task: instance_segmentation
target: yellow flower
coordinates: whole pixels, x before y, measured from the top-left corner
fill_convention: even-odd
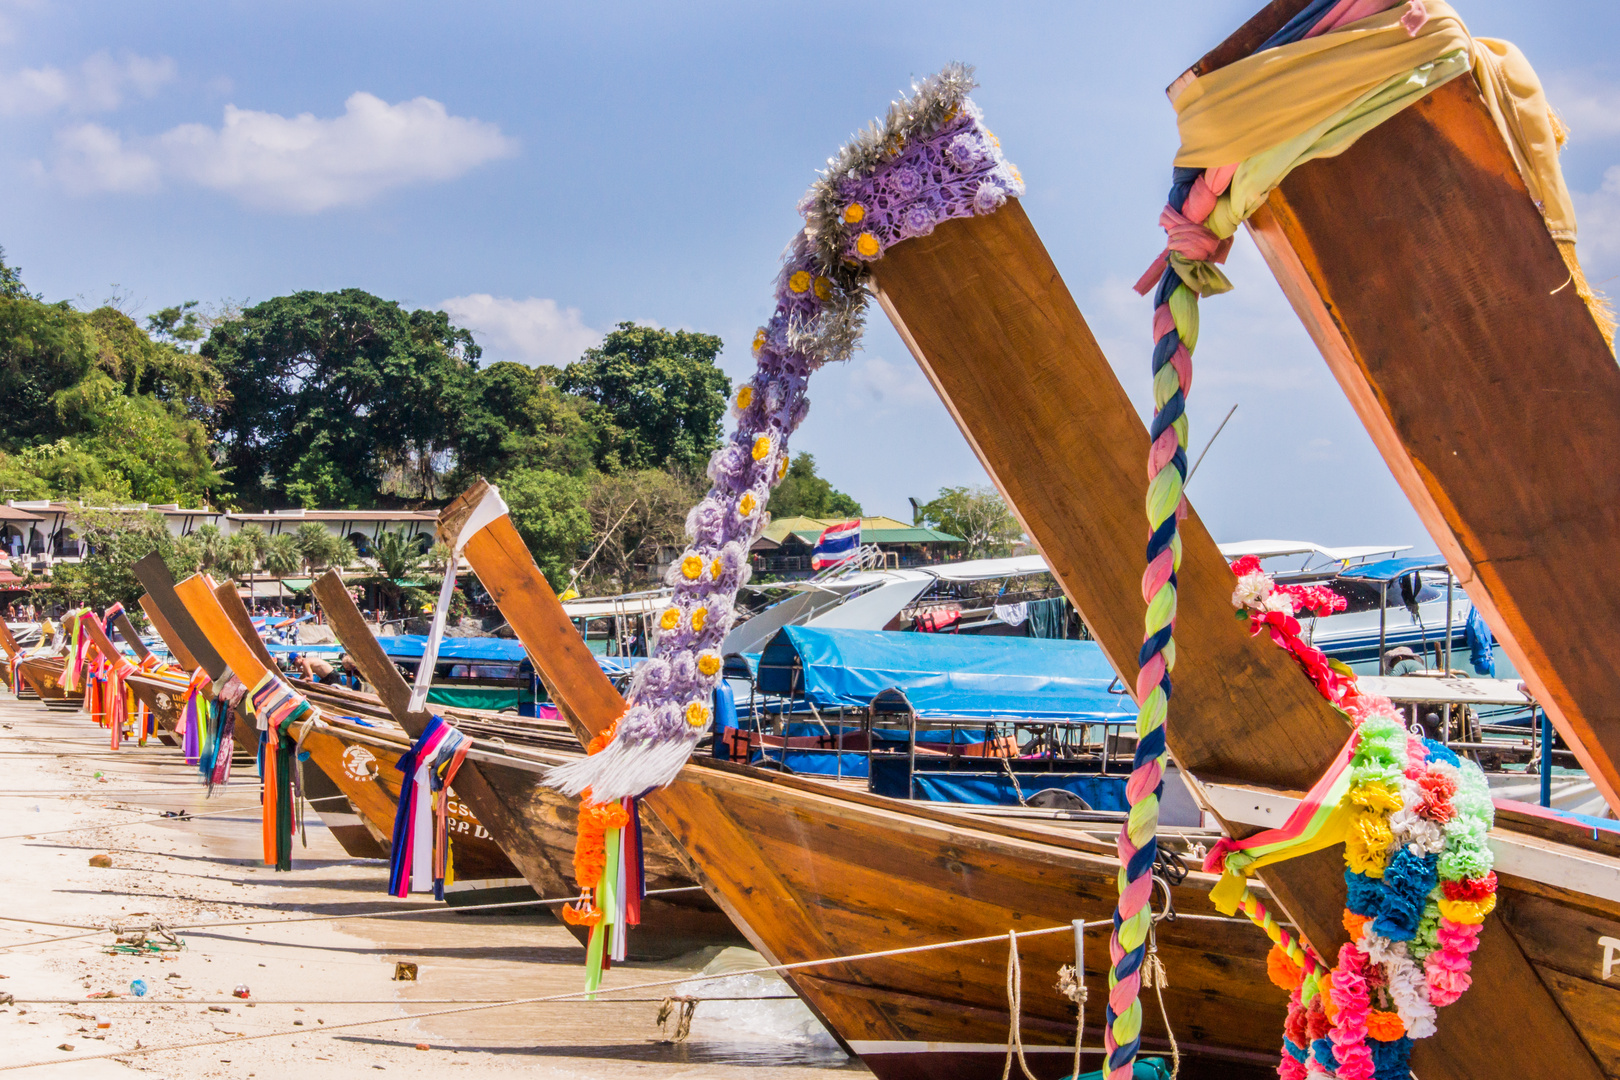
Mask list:
[[[866,215],[866,211],[863,205],[857,202],[849,205],[845,210],[843,214],[843,219],[846,224],[856,224],[862,221]]]
[[[1011,167],[1012,176],[1016,184],[1022,187],[1023,183],[1021,173],[1017,167]]]
[[[780,482],[788,468],[788,462],[785,456],[779,462],[776,471],[776,480]]]
[[[673,606],[665,609],[660,618],[659,623],[660,627],[666,631],[674,630],[678,626],[680,619],[680,614],[677,608]]]
[[[817,299],[824,301],[830,297],[832,290],[832,284],[829,278],[819,275],[814,278],[813,285],[814,293]]]
[[[712,580],[718,580],[721,576],[723,572],[723,567],[720,559],[717,556],[712,562],[710,566],[710,575]]]
[[[758,504],[756,498],[750,493],[745,493],[740,500],[738,505],[739,513],[744,517],[748,517],[752,516]]]
[[[1483,922],[1485,917],[1495,908],[1496,894],[1490,894],[1478,900],[1451,900],[1442,898],[1438,902],[1440,912],[1443,917],[1460,924],[1477,925]]]
[[[869,232],[862,232],[856,240],[856,249],[859,254],[868,258],[875,258],[881,252],[881,245],[875,236]]]
[[[701,728],[707,724],[709,716],[709,709],[700,702],[692,702],[687,707],[685,715],[687,723],[694,728]]]
[[[771,452],[771,441],[768,436],[762,435],[756,438],[752,448],[752,456],[754,460],[759,461],[764,460]]]
[[[698,660],[698,666],[700,673],[707,677],[713,677],[721,670],[722,662],[718,653],[712,652],[706,652],[701,654]]]
[[[757,330],[753,340],[752,349],[756,355],[765,345],[767,340],[766,331],[762,328]]]
[[[949,123],[955,119],[959,113],[959,106],[953,105],[948,111],[943,118],[943,123]]]
[[[706,623],[708,615],[706,607],[699,606],[692,611],[691,620],[692,629],[694,633],[701,633]]]
[[[736,398],[736,406],[738,410],[745,410],[750,407],[753,397],[753,389],[751,385],[745,385],[739,389]]]
[[[683,575],[689,580],[695,580],[701,575],[703,568],[703,559],[695,553],[690,553],[683,558],[681,566]]]
[[[987,129],[983,132],[985,136],[993,146],[999,148],[1001,144],[998,138]]]
[[[791,290],[795,293],[802,294],[810,288],[812,279],[810,273],[804,270],[800,270],[791,275],[788,283]]]

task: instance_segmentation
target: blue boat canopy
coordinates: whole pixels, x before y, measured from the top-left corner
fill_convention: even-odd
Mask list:
[[[1388,559],[1348,569],[1341,573],[1339,577],[1379,582],[1387,582],[1395,580],[1415,571],[1430,569],[1444,569],[1445,564],[1438,554],[1428,556]]]
[[[514,639],[490,637],[444,637],[441,641],[438,655],[440,662],[456,661],[517,664],[527,660],[527,655],[521,642]],[[427,635],[392,635],[377,638],[386,653],[392,658],[407,660],[419,659],[423,655],[427,639]]]
[[[786,626],[772,638],[759,658],[757,687],[763,693],[805,698],[819,709],[845,707],[864,708],[886,690],[899,689],[920,718],[1131,721],[1138,711],[1095,642]]]

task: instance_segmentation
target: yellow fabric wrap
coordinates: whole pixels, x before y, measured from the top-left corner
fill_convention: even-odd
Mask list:
[[[1572,240],[1576,231],[1573,205],[1559,169],[1557,130],[1538,77],[1522,53],[1506,41],[1471,38],[1460,16],[1443,0],[1424,0],[1429,19],[1414,36],[1401,25],[1403,4],[1322,35],[1257,53],[1196,79],[1175,99],[1181,143],[1175,162],[1178,166],[1211,167],[1241,162],[1274,149],[1325,123],[1389,82],[1458,51],[1469,57],[1481,94],[1509,148],[1529,191],[1540,206],[1555,240]]]
[[[1242,851],[1231,852],[1227,856],[1222,876],[1210,893],[1211,902],[1222,914],[1233,915],[1241,904],[1248,877],[1268,866],[1325,849],[1346,840],[1354,809],[1346,802],[1340,801],[1323,820],[1319,828],[1294,840],[1263,849],[1256,855]]]

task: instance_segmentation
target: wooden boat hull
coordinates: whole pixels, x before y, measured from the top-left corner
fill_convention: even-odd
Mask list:
[[[65,669],[64,661],[59,657],[39,657],[22,659],[18,669],[23,679],[39,698],[49,706],[58,707],[77,704],[79,699],[75,697],[70,699],[61,682]]]
[[[1117,862],[1104,842],[855,795],[814,781],[757,775],[743,767],[705,764],[687,767],[676,784],[647,798],[763,953],[782,964],[979,937],[1000,937],[993,943],[815,968],[790,974],[795,989],[876,1075],[885,1079],[948,1076],[989,1080],[1001,1075],[1011,1015],[1007,995],[1008,932],[1067,926],[1074,920],[1107,921],[1114,907]],[[1170,977],[1163,996],[1187,1076],[1274,1076],[1286,998],[1266,977],[1266,940],[1244,921],[1199,919],[1160,925],[1157,945]],[[1071,1072],[1076,1018],[1075,1006],[1055,991],[1058,967],[1076,962],[1073,933],[1021,939],[1023,1041],[1036,1074],[1055,1077]],[[1088,989],[1082,1069],[1097,1068],[1106,989],[1107,932],[1096,926],[1086,935],[1085,962]],[[1177,911],[1207,913],[1210,876],[1193,874],[1173,892]],[[1145,1052],[1169,1052],[1168,1032],[1154,1003],[1143,1026]]]
[[[1112,912],[1117,864],[1107,841],[959,814],[733,764],[688,764],[674,784],[643,799],[698,868],[703,885],[772,962],[792,963],[1069,925],[1073,919],[1106,920]],[[1007,945],[995,943],[832,965],[786,974],[797,992],[845,1044],[884,1079],[925,1076],[999,1077],[1010,1022],[1006,983]],[[1265,975],[1266,939],[1245,922],[1201,919],[1162,927],[1158,943],[1171,974],[1165,998],[1188,1075],[1259,1076],[1274,1074],[1286,1001]],[[584,737],[599,731],[619,715],[624,705],[582,644],[508,519],[501,517],[466,542],[465,555],[523,643],[563,714]],[[1042,1075],[1063,1076],[1071,1066],[1076,1013],[1052,988],[1059,965],[1075,962],[1072,932],[1062,932],[1021,942],[1026,974],[1021,1027]],[[1105,992],[1106,936],[1099,930],[1086,951],[1088,1067],[1095,1066]],[[1208,878],[1193,874],[1175,893],[1179,908],[1206,913]],[[1149,1050],[1168,1049],[1167,1029],[1152,1009],[1144,1025]],[[441,536],[459,529],[456,514],[474,501],[476,489],[441,517]]]
[[[408,745],[390,748],[381,739],[362,741],[346,736],[345,725],[340,720],[308,732],[302,745],[323,774],[346,796],[384,856],[391,850],[392,832],[402,775],[396,767],[400,754]],[[491,880],[508,883],[522,876],[462,801],[452,798],[448,804],[452,821],[451,846],[454,875],[457,880]]]
[[[125,681],[136,700],[145,705],[153,717],[155,734],[159,741],[170,746],[180,746],[180,740],[174,733],[181,712],[184,706],[185,685],[176,686],[173,680],[154,675],[139,674],[130,676]]]

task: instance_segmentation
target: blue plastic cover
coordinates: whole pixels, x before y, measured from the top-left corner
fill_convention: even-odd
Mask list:
[[[953,635],[787,626],[769,641],[758,664],[758,688],[762,693],[805,696],[819,708],[864,707],[885,688],[901,689],[921,718],[1133,721],[1137,710],[1096,643],[993,636]]]
[[[1387,582],[1395,580],[1417,570],[1440,568],[1445,565],[1438,554],[1421,557],[1409,557],[1386,559],[1345,570],[1340,577],[1378,582]]]
[[[478,661],[516,664],[527,660],[527,654],[521,642],[515,639],[488,637],[445,637],[440,640],[439,661]],[[392,635],[377,638],[384,651],[393,659],[418,659],[424,654],[427,635]]]

